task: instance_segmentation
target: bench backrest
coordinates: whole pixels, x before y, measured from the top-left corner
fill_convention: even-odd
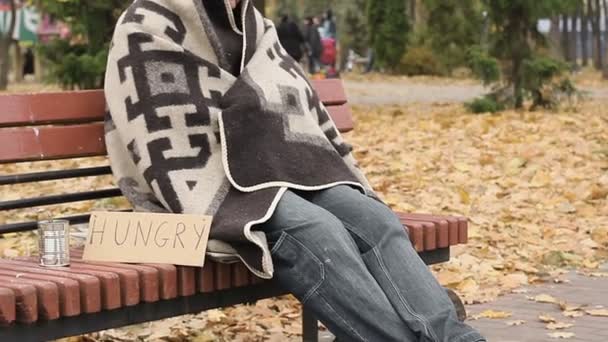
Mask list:
[[[48,93],[0,95],[0,164],[66,159],[106,155],[103,124],[105,112],[105,102],[102,90]],[[0,199],[0,211],[23,209],[122,196],[118,188],[105,189],[57,194],[41,194],[27,198],[8,200]],[[326,106],[340,131],[345,132],[353,130],[353,121],[341,80],[319,80],[312,82],[322,101]],[[103,176],[112,173],[107,163],[103,166],[11,174],[0,174],[0,186],[87,177]],[[0,234],[36,229],[37,224],[35,220],[16,222],[0,225]],[[87,222],[89,214],[66,217],[74,224]]]

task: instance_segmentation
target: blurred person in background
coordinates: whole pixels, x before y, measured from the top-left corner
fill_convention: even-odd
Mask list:
[[[337,29],[332,10],[328,9],[325,15],[323,23],[323,28],[325,33],[324,38],[332,38],[335,40],[337,37]]]
[[[307,49],[309,65],[309,73],[314,74],[319,70],[320,66],[320,59],[323,49],[321,38],[318,28],[313,19],[314,18],[309,16],[305,20],[304,33],[304,37],[306,41],[307,45]]]
[[[282,46],[292,58],[298,62],[300,62],[303,56],[303,46],[306,42],[297,24],[290,19],[289,15],[286,14],[282,16],[281,21],[277,28],[278,36]]]

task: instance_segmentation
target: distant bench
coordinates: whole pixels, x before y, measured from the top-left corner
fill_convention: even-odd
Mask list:
[[[34,257],[0,260],[0,341],[39,341],[83,334],[243,303],[252,303],[260,299],[287,294],[270,281],[264,281],[251,275],[242,263],[225,264],[208,261],[204,268],[187,267],[159,264],[132,264],[84,262],[80,259],[83,251],[73,250],[71,267],[57,269],[41,268]],[[103,124],[105,105],[103,91],[97,90],[50,93],[6,95],[0,96],[0,164],[99,156],[106,156]],[[450,259],[450,246],[467,243],[467,219],[462,217],[398,213],[401,220],[409,229],[410,239],[426,264],[442,263]],[[122,196],[118,188],[50,195],[45,193],[37,197],[0,201],[0,211],[23,209]],[[341,132],[347,132],[355,128],[341,80],[323,80],[312,82]],[[96,177],[111,174],[110,166],[102,166],[6,175],[0,175],[0,186],[87,177]],[[317,320],[305,309],[303,315],[303,340],[316,342],[318,333]],[[36,221],[0,224],[0,234],[34,230],[38,226]],[[88,222],[89,214],[81,214],[65,217],[74,225]]]

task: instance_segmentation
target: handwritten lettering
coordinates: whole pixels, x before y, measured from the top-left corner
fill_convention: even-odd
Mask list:
[[[144,237],[144,231],[143,233],[142,223],[139,221],[137,221],[137,225],[135,238],[134,245],[137,246],[138,240],[138,233],[140,233],[140,235],[143,241],[144,246],[147,246],[150,236],[152,229],[153,222],[150,222],[147,233],[146,237]]]
[[[163,226],[168,224],[168,222],[163,222],[157,227],[154,240],[155,244],[159,247],[164,247],[169,239],[170,238],[166,238],[166,237],[160,240],[164,240],[163,245],[159,244],[158,240],[158,236],[160,231]]]
[[[107,219],[104,219],[103,225],[100,229],[96,229],[96,225],[95,225],[97,221],[95,216],[93,216],[93,218],[92,231],[91,229],[89,244],[93,244],[93,239],[96,233],[97,234],[101,234],[101,237],[99,241],[99,244],[103,244],[103,239],[105,232],[105,230]]]
[[[193,227],[198,239],[197,243],[194,249],[197,251],[201,243],[201,241],[203,241],[205,229],[204,225],[201,226],[200,233],[199,230],[197,228],[196,224],[193,224]]]
[[[101,212],[96,212],[91,215],[90,225],[83,260],[121,262],[147,263],[165,263],[179,265],[202,266],[212,220],[210,216],[179,214],[134,213]]]
[[[124,245],[127,240],[128,237],[131,224],[131,222],[129,219],[128,225],[124,234],[124,238],[123,240],[119,242],[118,237],[119,226],[119,222],[117,219],[116,223],[115,228],[114,240],[116,244],[116,245],[120,246]]]
[[[186,230],[186,225],[183,223],[181,222],[176,225],[176,233],[175,238],[173,244],[173,248],[176,248],[176,244],[179,239],[182,248],[185,248],[183,241],[181,239],[180,235],[184,233]],[[181,230],[177,230],[181,228]]]

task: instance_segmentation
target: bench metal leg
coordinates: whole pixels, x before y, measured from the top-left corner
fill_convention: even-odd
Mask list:
[[[318,342],[318,336],[319,332],[318,327],[318,321],[314,314],[308,309],[303,308],[302,312],[303,334],[303,342]]]

